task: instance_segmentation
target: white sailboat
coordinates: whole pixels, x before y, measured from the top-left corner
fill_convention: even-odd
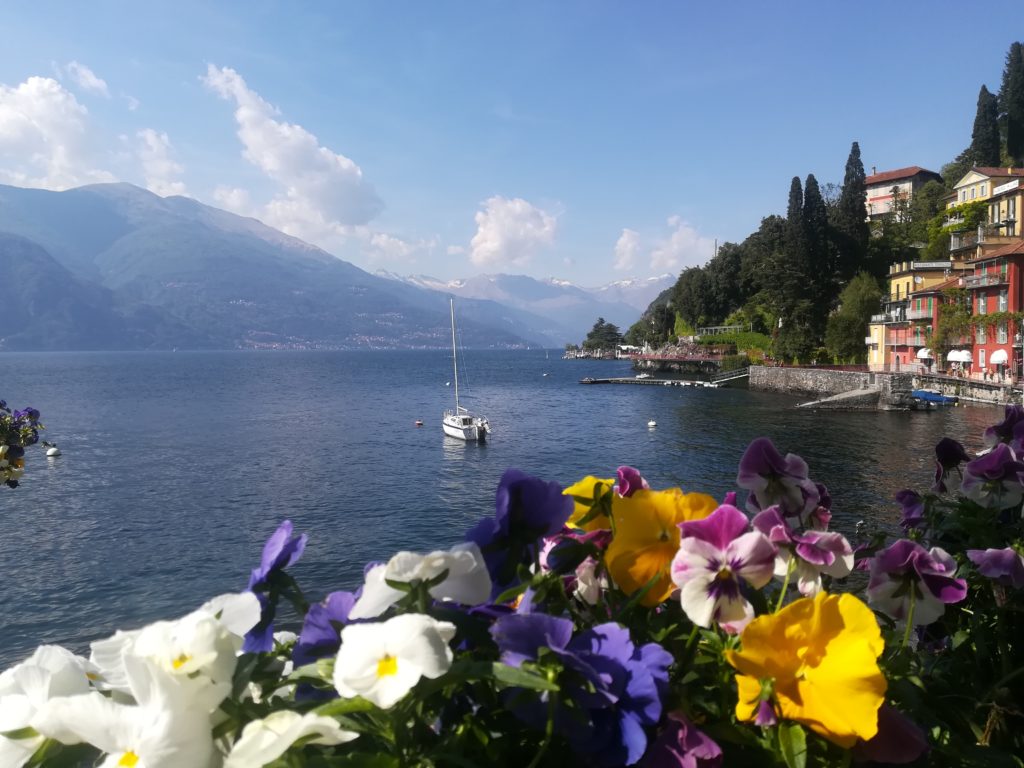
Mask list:
[[[489,422],[486,417],[474,415],[459,404],[458,381],[457,348],[455,329],[454,302],[451,298],[451,317],[453,356],[455,399],[455,410],[445,410],[442,422],[443,430],[446,435],[467,441],[484,442],[490,430]]]

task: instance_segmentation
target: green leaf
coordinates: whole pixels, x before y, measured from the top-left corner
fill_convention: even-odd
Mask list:
[[[360,712],[367,712],[375,710],[376,706],[369,701],[360,697],[342,698],[333,700],[318,707],[313,710],[316,714],[331,717]]]
[[[783,722],[778,725],[778,734],[780,750],[788,768],[806,768],[807,752],[806,735],[802,727],[796,723]]]
[[[397,768],[400,764],[396,756],[373,753],[352,752],[345,755],[343,762],[338,764],[348,767],[357,768]]]
[[[16,740],[36,737],[40,734],[31,726],[27,726],[22,728],[13,730],[0,732],[0,737],[12,740]]]
[[[495,679],[508,685],[535,690],[559,691],[558,684],[541,675],[497,662],[492,664],[492,673]]]

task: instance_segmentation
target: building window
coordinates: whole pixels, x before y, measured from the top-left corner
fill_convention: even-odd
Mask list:
[[[978,349],[979,370],[985,368],[986,362],[986,349]]]
[[[981,315],[987,314],[987,296],[985,292],[979,292],[977,295],[977,307],[976,314]]]
[[[985,196],[987,188],[987,183],[982,183],[980,189],[980,194],[983,198]]]
[[[1008,311],[1008,294],[1007,289],[1001,289],[998,295],[998,311],[1003,312]],[[1005,273],[1005,263],[1004,265],[1004,275]]]
[[[976,196],[976,189],[977,188],[973,187],[970,190],[970,200],[974,200]]]
[[[986,326],[980,324],[975,327],[975,343],[979,344],[983,344],[987,342],[986,335]]]
[[[1008,340],[1008,331],[1007,324],[1005,321],[997,324],[997,343],[1006,344]]]

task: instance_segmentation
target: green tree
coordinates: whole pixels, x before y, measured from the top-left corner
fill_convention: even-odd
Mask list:
[[[964,149],[953,161],[942,166],[940,173],[946,188],[951,191],[956,183],[974,166],[971,148]]]
[[[841,285],[847,282],[862,268],[867,257],[870,232],[866,218],[866,177],[862,161],[858,142],[854,141],[847,159],[841,193],[834,212],[832,224],[834,228],[836,246],[838,251],[836,269],[837,280]]]
[[[584,349],[614,350],[617,345],[621,343],[622,339],[622,335],[616,325],[606,322],[603,317],[599,317],[584,341],[582,345]]]
[[[998,122],[998,103],[996,97],[987,90],[986,85],[982,85],[978,96],[977,109],[972,133],[971,156],[974,166],[993,167],[999,166],[1001,153],[1000,134]]]
[[[1007,53],[998,100],[1006,143],[1006,151],[1014,165],[1024,165],[1024,49],[1020,42],[1014,42]]]
[[[825,345],[832,358],[846,362],[865,362],[867,352],[864,340],[872,315],[877,313],[884,293],[877,279],[868,273],[862,272],[855,276],[843,290],[839,298],[839,307],[828,319],[825,335]]]
[[[675,286],[673,303],[680,316],[689,324],[695,327],[705,324],[715,300],[712,294],[711,282],[703,269],[699,267],[690,267],[682,272]]]

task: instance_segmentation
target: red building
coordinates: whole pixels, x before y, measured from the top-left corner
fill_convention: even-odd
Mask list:
[[[1020,378],[1022,373],[1021,348],[1021,324],[1001,313],[1018,313],[1024,310],[1024,240],[1012,244],[1002,246],[970,261],[974,272],[964,278],[964,286],[969,292],[974,319],[972,375],[977,378]],[[985,315],[993,315],[993,322],[985,322]]]

